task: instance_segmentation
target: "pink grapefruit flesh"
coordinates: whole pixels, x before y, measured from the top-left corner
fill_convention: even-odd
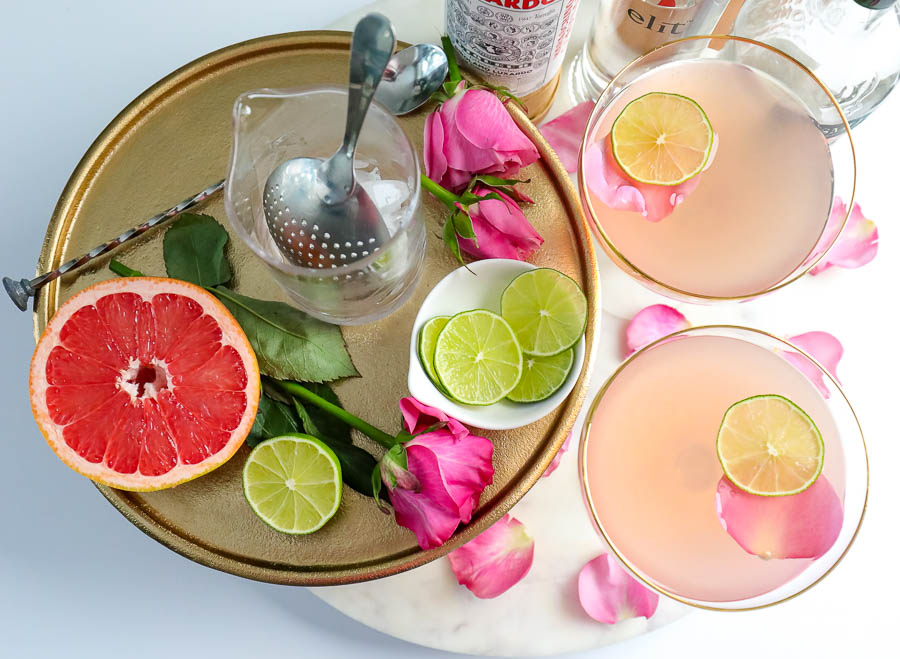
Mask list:
[[[33,357],[30,372],[30,395],[34,416],[51,448],[69,467],[95,481],[121,490],[144,491],[164,489],[203,475],[227,461],[242,444],[254,421],[260,393],[259,371],[254,352],[240,326],[216,298],[196,285],[173,279],[138,277],[105,281],[81,291],[61,306],[44,330]]]

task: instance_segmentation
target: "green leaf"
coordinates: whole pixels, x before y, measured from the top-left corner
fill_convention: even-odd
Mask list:
[[[325,382],[345,377],[358,375],[347,350],[339,327],[314,319],[296,308],[280,302],[259,300],[242,295],[220,286],[210,289],[230,311],[245,332],[256,354],[261,372],[277,379],[307,382]]]
[[[493,187],[499,187],[512,186],[519,183],[530,183],[530,179],[525,179],[521,180],[517,179],[506,179],[487,174],[480,174],[473,177],[473,182],[480,182]]]
[[[264,440],[290,433],[296,433],[301,431],[300,425],[290,406],[263,395],[260,399],[256,417],[246,441],[249,446],[254,447],[259,443]]]
[[[330,447],[337,457],[341,465],[343,481],[351,488],[364,495],[374,497],[374,491],[371,479],[371,472],[378,466],[375,458],[362,448],[325,436],[319,436],[320,440]]]
[[[455,85],[462,79],[453,45],[449,35],[441,35],[441,42],[442,46],[448,61],[448,80]]]
[[[387,451],[386,456],[389,459],[400,466],[404,470],[408,470],[408,463],[406,450],[402,443],[396,444]]]
[[[467,214],[461,211],[457,210],[448,221],[453,223],[455,229],[458,236],[469,239],[475,240],[477,245],[477,237],[475,233],[471,217]]]
[[[227,283],[232,277],[231,268],[225,256],[224,248],[228,240],[228,233],[214,218],[204,215],[184,214],[166,232],[163,243],[163,254],[168,276],[203,286],[209,287]]]
[[[460,250],[457,233],[454,223],[450,217],[444,224],[443,233],[443,239],[450,249],[451,252],[461,264],[465,264]]]
[[[461,195],[462,201],[463,204],[470,205],[488,199],[497,200],[506,203],[506,202],[499,194],[495,192],[480,196],[474,195],[476,194],[466,192]]]
[[[315,426],[323,433],[332,438],[352,444],[351,425],[313,405],[307,406],[308,414]],[[344,409],[337,395],[328,384],[307,382],[303,385],[315,394],[329,402]]]
[[[112,259],[108,266],[111,271],[119,276],[126,277],[137,277],[146,276],[142,272],[133,269],[114,259]]]
[[[376,505],[383,512],[389,514],[390,510],[387,502],[381,500],[380,495],[382,487],[381,471],[380,464],[376,464],[371,473],[371,484]]]
[[[300,400],[293,399],[294,410],[299,418],[304,432],[319,438],[322,434],[315,422],[310,415],[308,410]]]
[[[281,402],[293,408],[293,398],[284,392],[281,388],[277,386],[278,380],[274,380],[265,376],[261,377],[262,392],[273,400]]]

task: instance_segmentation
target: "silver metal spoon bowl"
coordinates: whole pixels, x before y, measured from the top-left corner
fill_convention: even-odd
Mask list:
[[[347,118],[343,143],[333,155],[324,162],[317,158],[294,158],[276,167],[267,179],[263,197],[263,209],[268,229],[283,256],[293,264],[311,268],[333,268],[360,259],[379,249],[391,236],[380,213],[366,191],[356,181],[353,165],[359,136],[366,114],[391,57],[396,42],[391,22],[381,14],[371,13],[360,20],[354,31],[351,47]]]

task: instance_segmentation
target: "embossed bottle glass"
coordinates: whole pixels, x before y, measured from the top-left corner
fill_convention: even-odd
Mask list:
[[[531,119],[536,122],[549,110],[559,85],[562,64],[575,20],[580,0],[445,0],[445,25],[461,66],[491,84],[505,87],[522,100]]]
[[[576,102],[597,99],[613,76],[632,60],[667,42],[687,36],[712,33],[727,5],[729,0],[600,0],[589,37],[582,52],[575,56],[569,72],[570,91]]]
[[[394,117],[376,102],[371,107],[363,125],[354,166],[359,184],[364,186],[387,224],[391,237],[378,251],[343,266],[327,268],[306,268],[290,263],[280,252],[268,230],[263,211],[262,195],[268,175],[281,163],[295,157],[328,158],[342,140],[348,95],[345,88],[323,86],[294,90],[256,90],[242,94],[233,105],[234,139],[225,190],[225,209],[233,227],[253,252],[267,264],[274,278],[296,306],[326,322],[349,325],[374,321],[395,311],[412,293],[423,268],[425,248],[424,221],[419,208],[419,167],[416,152]]]
[[[795,57],[812,71],[833,92],[851,127],[861,122],[884,100],[900,78],[900,4],[893,0],[747,0],[737,17],[733,33],[768,43]],[[823,130],[828,135],[836,135],[844,130],[837,113],[827,110]]]

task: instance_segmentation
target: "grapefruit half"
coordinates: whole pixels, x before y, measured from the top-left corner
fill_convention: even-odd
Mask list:
[[[194,285],[174,279],[139,277],[109,280],[84,289],[62,305],[46,327],[38,343],[30,367],[30,396],[34,416],[51,449],[71,468],[90,479],[118,489],[144,491],[164,489],[201,476],[226,462],[237,451],[253,424],[261,392],[257,359],[244,333],[227,309],[211,294]]]

